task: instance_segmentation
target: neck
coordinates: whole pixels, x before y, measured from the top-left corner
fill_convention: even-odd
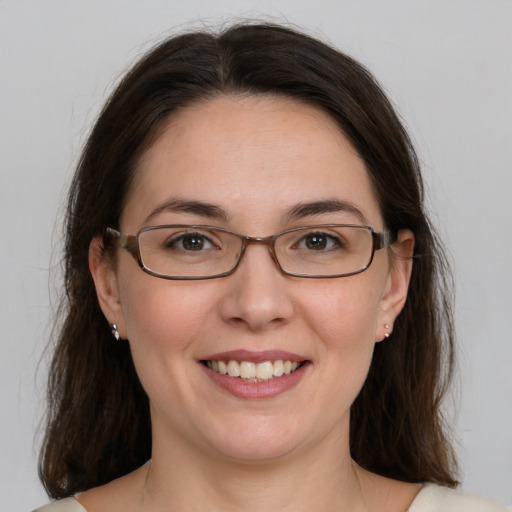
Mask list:
[[[162,449],[158,445],[158,436],[154,437],[153,459],[148,466],[142,496],[144,510],[165,510],[165,504],[172,504],[172,510],[214,510],[251,512],[264,510],[295,511],[327,510],[348,511],[365,510],[359,477],[360,470],[349,457],[348,442],[340,443],[339,435],[298,453],[288,454],[276,460],[252,462],[235,461],[209,454],[191,452],[183,444]],[[343,444],[347,449],[340,449]]]

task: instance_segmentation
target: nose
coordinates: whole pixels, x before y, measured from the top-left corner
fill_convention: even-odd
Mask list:
[[[247,328],[252,331],[271,329],[287,323],[294,314],[294,306],[290,294],[290,285],[293,278],[286,276],[279,270],[266,245],[250,244],[246,249],[238,267],[234,273],[224,278],[227,288],[220,305],[223,320],[231,324]]]

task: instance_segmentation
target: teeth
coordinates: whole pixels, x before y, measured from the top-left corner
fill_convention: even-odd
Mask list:
[[[263,381],[289,374],[296,370],[300,366],[300,362],[285,360],[267,361],[259,363],[247,361],[237,361],[231,360],[227,362],[220,360],[218,361],[206,361],[206,365],[211,369],[224,375],[251,381]]]
[[[284,373],[284,365],[282,360],[278,360],[274,362],[273,367],[273,374],[275,377],[279,377],[283,375]]]
[[[220,374],[226,375],[227,373],[227,366],[225,362],[223,361],[218,361],[218,370]],[[213,366],[212,364],[212,368],[213,370]]]
[[[243,379],[251,379],[255,378],[257,374],[256,367],[255,363],[251,362],[245,362],[245,361],[240,363],[240,377]]]
[[[258,363],[258,364],[256,368],[256,375],[258,379],[267,380],[272,378],[273,376],[273,363],[269,361],[267,362]]]
[[[239,377],[240,375],[240,366],[238,362],[234,361],[229,361],[229,362],[227,366],[227,374],[232,377]]]

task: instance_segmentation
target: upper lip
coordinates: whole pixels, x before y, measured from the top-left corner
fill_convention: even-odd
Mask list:
[[[208,360],[213,361],[245,361],[257,363],[280,360],[295,362],[301,362],[307,359],[297,354],[286,351],[280,350],[250,351],[242,349],[243,350],[235,350],[216,353],[200,359],[208,362]]]

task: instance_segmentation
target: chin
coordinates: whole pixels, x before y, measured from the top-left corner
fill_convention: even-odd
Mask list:
[[[241,421],[235,421],[219,432],[208,431],[208,441],[211,447],[227,459],[241,463],[260,464],[272,462],[285,457],[301,444],[301,435],[289,421],[290,418],[252,417],[250,418],[240,418]]]

